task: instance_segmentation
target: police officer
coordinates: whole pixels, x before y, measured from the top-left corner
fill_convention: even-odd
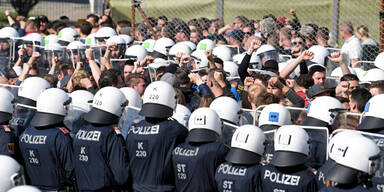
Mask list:
[[[71,134],[71,136],[75,135],[80,127],[84,125],[86,123],[83,118],[84,114],[90,111],[94,95],[90,92],[85,90],[77,90],[71,93],[70,94],[71,100],[72,100],[70,104],[69,105],[68,112],[64,120],[64,123],[66,127],[70,130]]]
[[[275,148],[274,156],[270,165],[262,166],[261,171],[259,189],[261,191],[287,191],[285,192],[293,191],[297,192],[298,191],[317,191],[315,176],[310,168],[305,165],[309,154],[309,145],[310,139],[305,130],[298,126],[294,125],[287,125],[279,128],[275,134],[274,144]]]
[[[18,89],[18,96],[16,100],[16,106],[14,115],[10,122],[10,126],[15,132],[18,137],[28,126],[34,115],[36,110],[32,108],[35,107],[38,96],[42,93],[45,89],[50,88],[49,82],[42,78],[38,77],[29,77],[23,81]]]
[[[372,133],[380,134],[383,135],[384,133],[384,111],[382,108],[383,104],[384,94],[380,94],[373,97],[366,103],[363,115],[364,117],[362,121],[358,126],[357,129],[361,131]],[[383,177],[379,178],[374,176],[373,181],[373,182],[377,187],[380,191],[384,191],[384,179]],[[383,144],[382,146],[383,139],[376,139],[375,141],[381,150],[383,151],[384,149]],[[383,175],[384,172],[383,167],[380,167],[379,172],[381,172],[377,175]]]
[[[130,159],[130,165],[133,177],[133,186],[135,191],[174,191],[174,184],[175,180],[172,165],[172,153],[175,147],[184,141],[188,133],[187,129],[175,120],[170,119],[176,106],[177,98],[176,94],[172,86],[166,82],[162,81],[157,81],[150,84],[146,89],[144,93],[143,104],[139,114],[145,116],[145,120],[143,120],[138,123],[134,124],[128,129],[128,133],[126,141]]]
[[[235,100],[230,97],[224,96],[212,100],[214,101],[210,104],[210,108],[214,110],[219,116],[222,121],[224,122],[223,129],[221,137],[221,141],[228,146],[230,146],[233,133],[234,133],[236,128],[239,124],[240,118],[240,106]]]
[[[177,191],[216,191],[215,178],[215,171],[219,164],[223,162],[226,154],[229,149],[222,143],[218,141],[221,134],[222,123],[218,115],[212,109],[206,108],[199,108],[192,113],[189,122],[189,133],[185,143],[179,145],[173,150],[172,157],[173,167],[176,180],[176,187]]]
[[[316,172],[316,178],[318,189],[320,189],[326,186],[326,180],[324,177],[324,172],[328,171],[328,169],[332,168],[336,162],[335,161],[335,160],[339,154],[339,152],[337,149],[341,146],[345,146],[345,141],[352,137],[363,136],[357,132],[348,130],[345,130],[334,135],[330,140],[328,144],[328,148],[327,150],[328,154],[328,158],[327,160],[322,167],[319,168]]]
[[[217,168],[215,178],[217,187],[219,192],[230,191],[247,191],[252,192],[257,190],[257,185],[258,183],[261,165],[260,166],[260,161],[264,151],[264,146],[265,138],[264,134],[261,129],[255,126],[251,125],[245,125],[238,128],[235,132],[232,138],[231,149],[226,158],[227,162],[223,163]]]
[[[27,173],[31,181],[31,184],[38,187],[43,190],[52,191],[64,191],[68,186],[72,185],[73,167],[72,158],[73,160],[73,155],[72,140],[67,129],[63,125],[63,121],[67,111],[66,109],[71,100],[67,93],[60,89],[54,88],[50,88],[41,93],[37,100],[37,111],[31,122],[31,126],[26,129],[19,138],[20,149],[24,160]]]
[[[358,192],[367,191],[377,191],[376,186],[372,187],[371,179],[380,164],[380,150],[374,142],[370,138],[359,136],[351,137],[347,140],[343,140],[344,145],[341,145],[336,149],[338,152],[335,159],[336,164],[335,164],[325,171],[324,176],[331,181],[336,183],[334,186],[322,188],[320,191],[328,191],[332,192],[337,191],[354,191]]]
[[[0,88],[0,127],[1,125],[0,132],[0,155],[8,155],[16,159],[15,154],[15,150],[17,150],[17,146],[18,144],[14,131],[8,126],[9,120],[11,120],[13,112],[13,105],[14,97],[12,93],[11,92],[4,88]]]
[[[327,127],[330,133],[335,129],[338,128],[339,122],[337,117],[340,110],[344,110],[342,104],[335,98],[328,96],[321,96],[313,100],[308,107],[307,112],[307,117],[302,124],[303,125],[308,126]],[[313,131],[307,130],[308,135],[311,137],[311,149],[310,158],[307,164],[313,168],[317,169],[322,166],[325,162],[326,158],[326,147],[327,139],[319,135],[317,131]]]
[[[22,166],[17,163],[17,161],[10,157],[5,155],[0,155],[0,183],[0,191],[4,192],[7,191],[13,187],[20,185],[25,185],[24,174]]]
[[[270,104],[266,106],[265,106],[261,112],[258,120],[259,124],[258,124],[261,129],[265,132],[267,143],[263,159],[263,163],[266,164],[270,163],[270,162],[273,157],[274,147],[273,138],[274,134],[272,130],[278,129],[280,126],[292,124],[290,112],[284,106],[280,104]]]
[[[125,148],[124,140],[117,126],[118,121],[123,109],[128,103],[123,94],[120,90],[114,87],[104,87],[95,94],[90,112],[87,113],[83,116],[87,124],[80,128],[76,134],[73,141],[74,153],[74,163],[78,188],[81,191],[114,191],[124,187],[123,185],[128,184],[129,174],[128,157]]]

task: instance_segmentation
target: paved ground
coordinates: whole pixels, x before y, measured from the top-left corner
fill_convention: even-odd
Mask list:
[[[71,20],[75,21],[78,19],[84,18],[90,13],[90,9],[89,4],[85,3],[84,4],[84,0],[81,0],[82,3],[65,2],[61,2],[58,0],[54,1],[40,1],[33,9],[30,13],[35,14],[42,14],[47,15],[50,20],[58,19],[60,16],[64,15],[68,16]],[[6,2],[9,0],[0,0],[0,9],[2,12],[7,9],[9,9],[13,10],[12,6],[8,3]]]

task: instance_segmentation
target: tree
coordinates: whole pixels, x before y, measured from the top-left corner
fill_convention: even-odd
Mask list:
[[[26,17],[28,16],[28,14],[32,8],[40,1],[38,0],[9,0],[11,4],[18,14],[19,14]]]

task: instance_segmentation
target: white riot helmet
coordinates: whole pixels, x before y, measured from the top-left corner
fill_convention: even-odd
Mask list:
[[[320,96],[313,100],[308,107],[307,112],[307,116],[308,116],[303,123],[303,125],[312,126],[325,126],[332,125],[337,116],[339,111],[344,109],[342,104],[336,98],[328,96]]]
[[[382,129],[384,126],[384,112],[383,108],[384,100],[384,94],[380,94],[373,97],[366,103],[363,115],[364,117],[360,124],[356,129],[364,131],[369,130],[373,130]]]
[[[335,68],[331,73],[331,76],[336,77],[342,77],[343,75],[342,71],[340,67]],[[352,74],[356,74],[355,70],[353,69],[355,68],[348,67],[348,68],[351,73]]]
[[[197,46],[196,50],[199,50],[205,52],[203,51],[213,50],[214,47],[216,47],[216,44],[210,39],[204,39],[200,41]]]
[[[183,41],[178,43],[183,44],[184,44],[188,46],[190,48],[190,52],[194,51],[196,48],[196,44],[190,41]]]
[[[148,85],[144,93],[143,98],[143,105],[139,114],[146,117],[155,118],[167,118],[172,116],[177,103],[177,96],[175,91],[173,87],[168,83],[164,81],[155,81]]]
[[[238,70],[238,65],[231,61],[224,61],[223,65],[223,69],[227,74],[227,79],[228,77],[230,78],[239,77]]]
[[[169,55],[172,56],[176,56],[178,52],[179,53],[182,53],[189,56],[191,53],[189,46],[185,44],[181,43],[176,43],[178,44],[173,45],[169,51]]]
[[[92,109],[86,114],[85,114],[84,118],[87,122],[95,124],[99,124],[106,125],[118,123],[120,117],[122,113],[124,108],[128,105],[128,102],[124,95],[122,91],[114,87],[109,86],[100,89],[95,95],[93,99],[92,105]]]
[[[232,137],[231,148],[225,159],[231,163],[247,165],[250,164],[255,164],[259,163],[264,152],[265,146],[265,136],[262,130],[256,126],[250,125],[244,125],[236,129]]]
[[[42,78],[38,77],[29,77],[23,81],[18,89],[18,103],[24,104],[32,106],[35,106],[36,104],[37,99],[39,96],[45,89],[50,88],[50,86],[49,82]]]
[[[384,70],[377,68],[372,69],[368,70],[366,75],[364,79],[366,81],[372,82],[375,81],[384,80]]]
[[[162,54],[154,57],[156,58],[159,57],[163,57],[168,55],[168,50],[175,44],[173,40],[169,38],[164,37],[157,40],[154,46],[154,52],[157,52],[157,54]]]
[[[384,70],[384,52],[380,52],[382,53],[378,54],[374,62],[374,64],[376,67],[381,69]]]
[[[0,30],[0,38],[15,38],[19,37],[19,35],[17,31],[12,27],[5,27],[1,29]]]
[[[380,158],[380,150],[373,140],[366,137],[358,136],[354,137],[350,137],[343,141],[344,145],[339,146],[337,150],[336,164],[330,168],[324,173],[324,177],[332,181],[336,182],[340,184],[350,184],[355,183],[359,176],[361,176],[360,172],[367,174],[369,176],[374,176],[375,172],[380,164],[379,160]]]
[[[191,115],[189,119],[189,127],[188,125],[189,132],[188,136],[186,140],[189,142],[214,142],[218,140],[221,134],[222,124],[221,120],[217,113],[213,110],[209,108],[203,107],[204,108],[199,108],[194,111]]]
[[[44,38],[44,41],[45,47],[51,46],[50,45],[58,43],[58,39],[57,35],[51,34],[49,35]]]
[[[125,97],[128,101],[128,106],[139,108],[141,108],[143,102],[139,94],[135,89],[128,87],[122,87],[124,88],[120,88],[120,89],[123,93]]]
[[[265,106],[261,112],[259,118],[259,127],[263,129],[264,131],[266,130],[262,127],[264,126],[268,126],[273,125],[274,129],[284,125],[288,125],[292,124],[290,112],[284,106],[280,104],[270,104],[266,106]]]
[[[196,69],[199,69],[208,68],[209,62],[204,52],[204,51],[197,50],[195,51],[191,54],[192,57],[195,61]]]
[[[69,43],[67,47],[67,50],[84,50],[86,49],[86,45],[79,41],[74,41],[70,43]]]
[[[14,101],[14,97],[12,93],[6,89],[4,88],[0,88],[0,122],[3,123],[8,121],[12,119],[12,117],[14,109],[13,103]]]
[[[19,185],[24,185],[25,183],[24,175],[22,167],[17,163],[17,161],[10,157],[5,155],[0,155],[0,165],[0,191],[4,192],[7,191],[12,188]]]
[[[58,34],[58,37],[59,43],[63,45],[67,45],[72,42],[76,40],[77,39],[79,35],[76,30],[73,29],[69,27],[65,27],[67,28],[63,28]]]
[[[117,34],[116,32],[113,28],[109,27],[103,27],[97,31],[94,37],[96,40],[97,41],[105,41],[110,38],[110,37],[118,35]]]
[[[63,121],[67,113],[67,106],[71,103],[71,99],[68,94],[64,91],[60,89],[56,88],[49,88],[40,94],[37,100],[36,104],[37,112],[34,116],[31,121],[31,125],[37,127],[41,127],[53,125],[57,124]]]
[[[172,117],[185,127],[188,127],[188,122],[191,115],[191,113],[189,109],[183,105],[179,104],[177,104],[176,108]]]
[[[154,51],[154,47],[156,42],[156,40],[152,39],[149,39],[145,40],[142,44],[142,45],[148,52],[152,52]]]
[[[276,50],[272,45],[266,44],[257,49],[256,54],[259,58],[263,65],[266,61],[270,60],[273,60],[278,61],[278,58]]]
[[[214,48],[213,49],[212,54],[217,57],[221,59],[225,62],[226,61],[231,61],[232,59],[232,54],[231,49],[226,46],[218,46]]]
[[[37,188],[33,186],[24,185],[22,186],[18,186],[13,188],[8,191],[9,192],[40,192],[42,191]]]
[[[107,46],[112,44],[115,43],[119,51],[120,57],[124,55],[126,51],[127,48],[125,40],[122,37],[118,36],[111,36],[106,42]]]
[[[240,115],[240,106],[235,100],[231,98],[226,96],[222,96],[213,100],[214,101],[210,104],[210,108],[214,110],[219,116],[223,121],[226,121],[237,125],[239,123]]]
[[[64,47],[62,46],[58,43],[50,43],[50,44],[45,46],[45,51],[55,51],[53,52],[57,51],[62,52],[64,51]]]
[[[319,45],[315,45],[311,47],[308,50],[314,53],[314,57],[311,61],[313,62],[324,66],[325,65],[325,61],[327,57],[328,55],[329,57],[329,51],[324,47]]]
[[[125,53],[126,57],[131,58],[140,62],[141,61],[147,56],[147,52],[145,48],[143,46],[137,45],[133,45],[131,46],[127,49]]]
[[[94,95],[90,92],[85,90],[77,90],[69,94],[72,99],[72,101],[70,105],[75,110],[77,110],[86,113],[90,111],[91,109],[91,103],[93,100]]]
[[[367,71],[364,70],[360,68],[353,68],[353,71],[354,69],[356,75],[358,78],[360,82],[366,82],[366,80],[365,80],[367,76],[366,75],[368,74]]]
[[[124,34],[119,34],[121,35],[117,35],[122,38],[123,38],[125,42],[127,45],[131,44],[133,40],[131,36]]]
[[[40,34],[36,33],[32,33],[28,34],[29,35],[23,37],[22,39],[25,44],[29,44],[28,43],[35,45],[44,46],[44,39]]]
[[[309,153],[309,147],[310,139],[306,131],[302,128],[296,125],[286,125],[279,128],[276,132],[274,138],[274,156],[271,163],[272,164],[278,167],[287,167],[299,165],[304,164],[307,160]]]

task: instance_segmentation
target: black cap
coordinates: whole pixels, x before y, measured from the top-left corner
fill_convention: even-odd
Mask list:
[[[328,93],[328,94],[332,92],[333,91],[335,90],[331,89],[325,87],[327,86],[321,84],[316,84],[312,86],[308,89],[307,94],[308,98],[312,98],[319,95]]]
[[[305,164],[307,160],[307,155],[300,153],[288,151],[275,151],[274,154],[271,164],[277,167],[290,167]]]
[[[279,66],[277,61],[275,60],[270,60],[266,61],[262,67],[263,70],[273,70],[278,72],[279,70]]]
[[[167,118],[172,116],[174,110],[171,108],[167,106],[159,104],[153,103],[146,103],[144,104],[143,104],[139,114],[140,115],[147,117],[154,118]]]
[[[219,139],[219,135],[215,132],[211,130],[205,129],[192,129],[189,133],[187,138],[186,139],[187,142],[214,142],[218,140]]]
[[[65,116],[53,114],[41,112],[37,112],[32,119],[30,123],[32,126],[37,127],[44,127],[57,124],[63,122],[65,117]]]
[[[38,22],[43,22],[48,23],[49,22],[48,17],[44,15],[41,15],[37,18]]]
[[[226,157],[226,160],[232,163],[237,164],[247,165],[256,164],[260,162],[261,160],[261,156],[253,152],[248,151],[243,149],[232,147]]]
[[[359,171],[336,163],[323,173],[325,178],[338,183],[341,184],[351,184],[356,182],[357,175]]]
[[[97,108],[92,108],[89,112],[84,115],[84,118],[87,122],[95,124],[107,125],[114,124],[118,123],[119,119],[119,117],[110,113]]]

